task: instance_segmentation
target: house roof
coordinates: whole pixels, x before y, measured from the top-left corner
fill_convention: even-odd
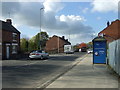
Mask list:
[[[120,23],[120,20],[118,19],[116,20],[110,23],[112,24],[108,26],[104,29],[98,33],[98,35],[104,31],[108,28],[110,28],[108,27],[113,25],[113,23]]]
[[[20,33],[14,26],[6,22],[0,20],[0,30],[4,30],[17,33]]]
[[[57,37],[69,44],[72,44],[67,40],[69,39],[65,39],[61,37],[55,35],[52,37]]]

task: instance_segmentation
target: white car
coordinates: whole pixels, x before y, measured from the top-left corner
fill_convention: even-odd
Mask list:
[[[32,51],[29,56],[30,59],[44,59],[49,58],[49,54],[42,50],[34,50],[36,51]]]
[[[93,53],[93,49],[88,49],[87,52],[88,54]]]

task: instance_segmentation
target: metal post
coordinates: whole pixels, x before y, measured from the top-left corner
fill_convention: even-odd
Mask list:
[[[42,49],[41,44],[41,10],[45,8],[40,8],[40,35],[39,33],[40,37],[39,35],[40,39],[40,51]]]

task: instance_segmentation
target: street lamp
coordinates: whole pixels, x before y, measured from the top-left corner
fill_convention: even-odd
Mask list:
[[[40,51],[42,49],[41,44],[41,10],[45,9],[44,8],[40,8],[40,35],[39,33],[40,37],[39,35],[40,39]]]

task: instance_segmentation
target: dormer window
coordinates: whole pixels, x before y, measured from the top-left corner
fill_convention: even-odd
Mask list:
[[[13,41],[17,41],[17,33],[12,33],[13,37]]]

